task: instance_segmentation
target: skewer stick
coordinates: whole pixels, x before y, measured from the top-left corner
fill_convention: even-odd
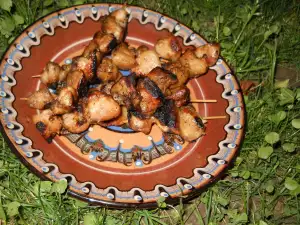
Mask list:
[[[201,119],[206,120],[222,119],[226,119],[228,117],[226,116],[211,116],[209,117],[204,117]]]
[[[206,100],[191,99],[190,102],[193,103],[214,103],[218,101],[214,99]]]
[[[32,76],[32,78],[40,78],[42,76],[40,75],[36,75]]]
[[[27,98],[20,98],[20,100],[24,100],[25,101],[29,99]]]

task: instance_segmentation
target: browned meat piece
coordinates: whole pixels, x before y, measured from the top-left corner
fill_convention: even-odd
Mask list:
[[[143,115],[147,118],[151,117],[153,115],[157,108],[161,106],[163,102],[164,97],[163,94],[159,88],[153,81],[146,77],[146,78],[139,79],[137,86],[137,90],[140,96],[141,96],[141,100],[137,108],[135,109],[137,110]]]
[[[62,116],[63,122],[63,127],[72,133],[81,133],[88,129],[90,125],[89,121],[83,116],[83,114],[77,111],[74,112],[65,114]]]
[[[148,134],[151,132],[152,126],[153,123],[151,118],[144,118],[141,114],[134,110],[128,112],[128,124],[131,129],[138,132],[142,132],[146,134]]]
[[[74,108],[74,106],[78,98],[76,90],[73,88],[68,86],[61,89],[58,96],[56,100],[52,103],[50,108],[54,114],[59,115],[71,112]]]
[[[169,71],[159,67],[155,67],[150,73],[149,72],[146,76],[150,78],[160,89],[165,96],[167,90],[170,86],[175,84],[178,82],[177,77],[176,75]]]
[[[182,49],[179,42],[176,37],[172,35],[173,36],[171,36],[164,38],[158,40],[155,45],[155,49],[159,56],[165,59],[173,61],[177,61],[181,55],[182,51]]]
[[[170,100],[165,100],[164,104],[156,110],[156,111],[153,116],[153,119],[163,132],[173,133],[175,134],[179,134],[179,126],[177,116],[177,112],[178,110],[174,103],[174,101]]]
[[[121,27],[125,28],[127,25],[128,21],[128,17],[129,15],[125,7],[122,8],[114,11],[108,16],[113,17],[114,17],[117,22]]]
[[[176,107],[180,107],[187,104],[190,100],[190,92],[188,88],[187,87],[183,85],[184,86],[179,87],[175,89],[170,90],[170,92],[168,96],[166,96],[166,99],[171,99],[175,101],[175,103]]]
[[[220,53],[220,44],[218,43],[210,43],[196,48],[195,53],[198,58],[205,58],[208,65],[208,66],[212,66],[215,65],[219,57]]]
[[[139,75],[144,75],[148,74],[151,70],[157,67],[161,67],[161,63],[158,55],[155,51],[149,50],[144,50],[137,56],[136,61],[138,65],[134,68],[131,70],[135,73]]]
[[[120,105],[124,105],[128,108],[133,107],[131,106],[136,107],[139,103],[140,99],[138,94],[135,88],[136,84],[135,78],[134,74],[126,77],[122,77],[119,81],[114,84],[111,89],[111,95],[113,96],[114,100],[118,102]]]
[[[56,84],[59,80],[59,76],[61,71],[61,68],[57,63],[53,62],[48,62],[41,75],[41,79],[40,77],[42,83],[49,87],[54,86],[56,86]]]
[[[61,82],[65,81],[67,77],[67,76],[71,69],[71,65],[66,65],[66,64],[62,66],[59,74],[59,78],[58,81]]]
[[[136,55],[138,56],[144,52],[149,50],[150,49],[146,46],[144,45],[139,46],[136,50]]]
[[[51,142],[53,138],[56,134],[59,134],[62,127],[62,119],[58,116],[54,115],[52,111],[48,109],[46,110],[44,110],[39,114],[33,116],[33,122],[36,126],[36,127],[44,138],[49,142]]]
[[[135,55],[133,51],[129,49],[128,45],[124,43],[121,43],[117,48],[113,50],[112,55],[112,62],[120,69],[125,70],[129,70],[136,66],[136,62]]]
[[[126,107],[124,106],[122,106],[121,109],[121,114],[116,118],[115,119],[103,122],[100,123],[100,125],[105,127],[110,126],[121,126],[127,123],[128,121],[128,112]]]
[[[196,111],[193,106],[189,105],[188,106],[184,106],[179,108],[178,117],[179,121],[179,125],[180,135],[183,138],[187,141],[193,141],[204,135],[205,135],[205,128],[201,118]]]
[[[100,84],[96,89],[102,92],[108,94],[106,95],[111,95],[111,90],[113,86],[115,83],[116,82],[110,81],[112,82],[104,83]]]
[[[47,88],[43,88],[45,89],[41,89],[35,92],[31,95],[28,97],[27,102],[30,107],[37,109],[44,109],[50,106],[50,104],[54,99],[52,95]]]
[[[197,57],[194,52],[190,49],[188,49],[180,58],[180,62],[183,66],[187,68],[189,72],[189,77],[192,78],[197,77],[204,74],[208,71],[208,65],[205,58],[197,58]]]
[[[97,48],[100,52],[104,53],[108,53],[112,51],[117,45],[117,41],[113,34],[108,34],[101,32],[103,31],[98,31],[100,32],[95,33],[93,41],[97,44]]]
[[[87,81],[82,71],[76,70],[71,72],[70,72],[67,77],[67,86],[69,86],[75,89],[77,92],[80,98],[81,95],[82,96],[86,95],[88,88]]]
[[[97,76],[100,80],[103,83],[111,81],[115,81],[115,82],[121,78],[122,76],[117,67],[113,62],[112,60],[108,58],[104,58],[99,66],[97,70]]]
[[[187,83],[187,82],[189,78],[189,73],[188,69],[183,66],[178,60],[177,62],[165,64],[163,67],[167,70],[176,75],[177,79],[177,83],[171,85],[170,88],[175,89],[173,88],[177,88]]]
[[[100,122],[105,121],[111,120],[118,117],[121,113],[121,109],[118,103],[110,96],[106,94],[99,91],[94,91],[90,93],[89,94],[87,98],[83,100],[83,105],[84,117],[88,119],[90,123],[96,124]]]
[[[71,69],[74,71],[75,70],[79,70],[83,72],[87,81],[91,81],[96,76],[97,66],[97,59],[96,52],[94,52],[89,56],[91,57],[87,58],[82,56],[80,56],[73,58],[72,67]]]

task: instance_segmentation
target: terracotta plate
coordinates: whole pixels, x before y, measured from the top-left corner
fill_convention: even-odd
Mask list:
[[[74,56],[78,55],[91,39],[94,33],[100,29],[99,18],[122,6],[119,5],[96,4],[94,5],[84,5],[56,12],[41,19],[25,30],[14,42],[5,54],[0,66],[1,78],[0,94],[1,98],[1,130],[11,148],[30,169],[42,178],[54,181],[65,179],[69,182],[69,193],[92,203],[98,203],[105,204],[111,207],[155,207],[157,199],[161,196],[166,197],[167,201],[172,204],[181,196],[192,196],[217,178],[227,166],[236,153],[243,137],[245,118],[245,111],[243,99],[237,80],[221,57],[215,66],[211,67],[207,74],[192,80],[188,83],[192,98],[203,99],[217,99],[217,103],[200,104],[194,105],[202,116],[227,115],[228,119],[210,120],[207,124],[207,134],[195,142],[182,144],[174,142],[172,146],[166,144],[160,130],[154,126],[149,136],[120,127],[112,127],[105,129],[98,126],[93,127],[81,135],[69,135],[56,137],[52,143],[48,144],[40,135],[32,122],[31,118],[37,111],[28,107],[25,101],[19,100],[42,87],[40,81],[30,76],[40,74],[49,59],[61,64],[70,63]],[[168,17],[146,9],[130,6],[130,19],[126,41],[132,45],[137,46],[143,44],[151,48],[158,39],[165,36],[170,32],[177,36],[184,47],[204,45],[206,41],[187,27]],[[128,71],[122,71],[124,76],[128,75]]]

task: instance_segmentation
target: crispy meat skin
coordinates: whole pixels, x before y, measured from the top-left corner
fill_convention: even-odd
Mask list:
[[[104,58],[99,66],[97,70],[97,74],[98,80],[99,78],[101,82],[104,83],[112,81],[118,81],[122,76],[117,67],[113,62],[112,60],[108,58]]]
[[[145,75],[147,74],[153,69],[161,66],[161,62],[160,62],[158,54],[155,51],[151,50],[142,50],[142,52],[137,56],[136,61],[138,65],[134,68],[131,71],[139,75]]]
[[[177,81],[175,84],[171,84],[170,88],[172,89],[177,88],[181,86],[186,84],[189,78],[189,72],[187,68],[182,65],[179,61],[175,62],[166,64],[163,65],[163,68],[167,70],[176,75]]]
[[[47,88],[43,88],[45,89],[41,89],[35,92],[31,95],[28,98],[27,102],[30,107],[37,109],[45,109],[54,99],[52,95]]]
[[[56,100],[52,103],[50,108],[54,114],[59,115],[60,115],[71,112],[73,110],[76,103],[78,97],[75,89],[69,86],[68,86],[61,89],[58,96]]]
[[[192,78],[197,77],[204,74],[208,71],[208,65],[205,58],[197,58],[197,55],[196,57],[195,52],[190,49],[189,49],[185,51],[185,52],[179,59],[181,64],[188,69],[189,73],[189,78]]]
[[[136,111],[134,110],[129,110],[128,115],[128,124],[131,129],[138,132],[142,132],[146,134],[148,134],[151,132],[152,126],[153,123],[151,118],[146,118],[142,115]]]
[[[85,96],[88,90],[87,80],[86,79],[82,71],[76,70],[71,72],[70,72],[67,77],[67,86],[69,86],[73,88],[77,91],[79,97],[84,96]]]
[[[209,66],[213,66],[217,61],[219,57],[220,51],[220,44],[218,43],[209,43],[207,44],[196,48],[195,53],[195,55],[199,58],[205,58],[208,65]]]
[[[175,103],[176,107],[180,107],[187,104],[190,100],[190,92],[188,88],[184,85],[182,86],[174,89],[168,90],[170,91],[168,96],[166,96],[166,99],[171,99],[175,101]]]

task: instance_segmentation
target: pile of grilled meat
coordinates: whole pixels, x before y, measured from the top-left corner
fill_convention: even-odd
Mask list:
[[[158,40],[153,50],[143,45],[137,48],[132,47],[123,41],[128,21],[128,13],[124,7],[99,20],[101,24],[101,31],[97,32],[84,50],[82,55],[72,59],[72,63],[61,66],[54,62],[48,62],[41,75],[41,81],[46,87],[39,90],[29,96],[27,100],[30,107],[41,110],[39,114],[33,115],[33,121],[37,128],[45,139],[50,142],[55,135],[67,132],[76,133],[81,133],[87,130],[90,126],[96,124],[104,127],[111,126],[126,126],[135,131],[149,134],[154,123],[166,134],[177,135],[186,141],[193,141],[203,135],[205,127],[201,118],[189,101],[189,90],[186,86],[187,80],[206,73],[209,67],[215,64],[219,56],[220,48],[219,44],[208,44],[183,52],[181,46],[176,37],[170,34],[168,37]],[[119,70],[130,70],[132,74],[123,77]],[[48,88],[55,89],[55,94],[50,92]]]

